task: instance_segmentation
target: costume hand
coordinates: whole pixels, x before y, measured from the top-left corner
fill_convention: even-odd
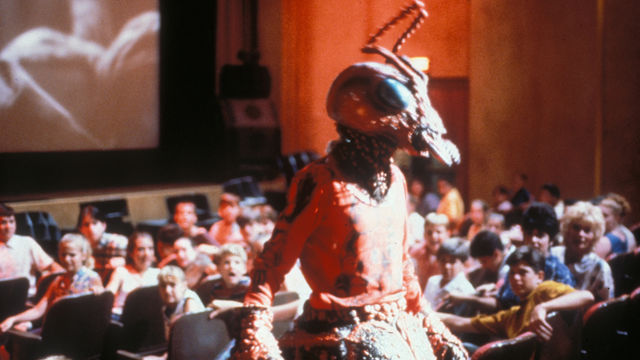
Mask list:
[[[273,314],[269,308],[253,306],[242,307],[240,315],[242,328],[240,338],[236,341],[236,345],[233,351],[232,359],[238,360],[243,359],[251,360],[255,359],[276,360],[283,360],[277,341],[271,331],[272,329]]]
[[[547,341],[551,338],[553,330],[551,326],[546,320],[547,311],[542,304],[538,304],[533,310],[531,315],[530,322],[529,326],[531,330],[539,336],[545,341]]]

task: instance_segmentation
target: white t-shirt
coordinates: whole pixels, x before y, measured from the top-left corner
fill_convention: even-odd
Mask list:
[[[36,279],[38,274],[44,272],[54,261],[41,247],[33,238],[27,236],[15,235],[5,243],[0,243],[0,278],[5,279],[5,278],[24,277],[28,278],[30,285],[28,295],[33,296],[36,292]]]

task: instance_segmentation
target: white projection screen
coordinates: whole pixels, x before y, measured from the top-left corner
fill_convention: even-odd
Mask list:
[[[159,145],[158,54],[160,19],[157,0],[0,0],[0,153],[153,149]]]

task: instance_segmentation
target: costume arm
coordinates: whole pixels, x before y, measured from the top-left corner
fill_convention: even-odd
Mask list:
[[[262,253],[254,262],[251,287],[245,298],[244,307],[238,310],[242,330],[233,352],[233,359],[282,359],[277,342],[272,333],[273,312],[270,307],[274,293],[278,290],[284,279],[285,274],[292,268],[300,254],[306,240],[318,225],[319,218],[318,211],[324,205],[320,203],[323,191],[319,189],[330,181],[328,177],[317,176],[311,168],[300,173],[294,178],[288,196],[288,205],[279,217],[271,238],[265,245]]]
[[[438,359],[443,359],[458,360],[469,359],[469,356],[461,341],[449,330],[434,311],[431,310],[427,304],[423,309],[422,313],[424,316],[424,327],[433,350]]]

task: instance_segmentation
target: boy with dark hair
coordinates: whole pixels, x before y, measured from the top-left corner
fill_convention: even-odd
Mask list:
[[[504,247],[499,235],[489,230],[482,230],[471,240],[470,250],[471,256],[479,262],[481,267],[469,273],[469,281],[476,287],[483,284],[491,283],[495,283],[499,280],[505,278],[508,271],[508,266],[505,267],[505,261]]]
[[[428,280],[424,292],[424,296],[434,309],[439,309],[446,312],[459,313],[457,307],[452,304],[448,304],[443,301],[448,294],[452,292],[469,295],[475,293],[475,289],[467,279],[464,270],[464,264],[467,260],[469,254],[468,247],[465,240],[461,238],[452,238],[443,242],[436,254],[437,261],[440,268],[441,274],[432,276]]]
[[[507,263],[510,267],[508,279],[514,292],[521,300],[521,304],[491,315],[479,315],[472,318],[466,318],[454,315],[439,313],[438,315],[454,332],[481,333],[494,335],[502,337],[512,338],[528,330],[533,331],[545,341],[549,340],[553,330],[551,326],[546,320],[546,316],[549,312],[564,310],[579,309],[593,302],[594,298],[590,292],[585,290],[575,290],[570,286],[552,281],[544,281],[545,255],[530,246],[522,246],[514,251],[507,259]]]
[[[570,286],[575,286],[575,279],[567,267],[556,257],[549,254],[550,243],[552,238],[555,237],[559,230],[559,225],[554,211],[549,204],[534,202],[523,213],[521,225],[523,232],[523,244],[536,249],[542,253],[545,257],[544,280],[551,280],[569,285]],[[509,281],[505,281],[498,294],[498,309],[505,309],[520,303],[519,297],[512,291]]]

